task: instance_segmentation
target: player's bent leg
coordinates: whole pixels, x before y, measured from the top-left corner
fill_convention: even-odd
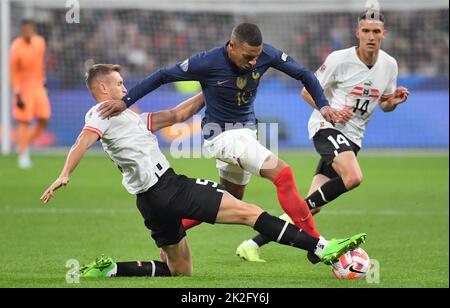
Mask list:
[[[244,241],[237,249],[237,254],[243,259],[247,261],[254,262],[260,262],[264,261],[260,258],[260,248],[266,244],[270,243],[270,240],[262,235],[263,234],[258,234],[250,240]],[[316,174],[314,177],[309,190],[308,196],[315,191],[325,183],[330,180],[327,176],[320,174]],[[286,214],[282,214],[279,218],[283,220],[288,222],[293,223],[292,219]],[[308,258],[313,264],[317,263],[317,258],[315,258],[308,253]],[[320,208],[314,208],[310,211],[314,215],[320,212]],[[245,257],[248,255],[249,257]]]
[[[239,224],[251,226],[255,230],[261,233],[272,241],[275,241],[281,244],[296,247],[314,253],[320,260],[326,264],[330,264],[335,261],[343,254],[348,251],[357,247],[365,241],[366,233],[361,233],[349,238],[336,240],[327,241],[323,238],[316,238],[311,236],[297,227],[276,217],[270,215],[258,207],[236,199],[231,194],[224,192],[216,219],[217,223]]]
[[[334,262],[343,254],[358,247],[365,241],[366,235],[365,233],[361,233],[346,239],[333,239],[329,241],[325,240],[323,237],[315,238],[302,231],[295,226],[276,217],[270,215],[265,212],[259,216],[254,228],[268,238],[281,244],[296,247],[307,251],[313,254],[321,261],[326,264],[331,264]]]
[[[314,179],[308,197],[305,199],[312,213],[316,214],[320,211],[322,207],[348,191],[343,179],[335,169],[333,163],[336,159],[340,159],[343,157],[350,157],[355,155],[352,150],[344,150],[336,156],[331,158],[330,155],[323,155],[318,165]]]
[[[249,204],[237,199],[229,193],[225,192],[223,196],[217,216],[216,221],[217,223],[234,224],[240,224],[247,225],[253,227],[257,219],[264,211],[258,207],[254,205]],[[251,249],[237,249],[236,254],[240,257],[245,260],[257,262],[265,262],[259,258],[258,252]]]
[[[217,217],[215,222],[222,223],[231,223],[244,224],[253,227],[256,221],[257,217],[263,213],[263,210],[256,206],[244,202],[236,198],[232,194],[225,192],[223,196]],[[259,258],[259,252],[251,246],[241,245],[236,251],[236,255],[243,259],[248,261],[259,262],[266,262]]]
[[[265,237],[261,234],[256,235],[256,236],[249,240],[244,241],[236,250],[242,252],[249,252],[246,253],[255,257],[249,258],[243,258],[244,260],[251,261],[256,261],[261,260],[259,248],[271,242]],[[316,174],[313,179],[309,189],[308,196],[309,196],[325,183],[331,179],[323,174]],[[279,217],[286,221],[293,223],[289,216],[286,214],[284,214]],[[311,209],[311,214],[314,215],[320,212],[320,208],[316,207]],[[315,258],[312,258],[308,253],[308,258],[312,263],[317,263]],[[308,197],[304,200],[308,201]],[[319,162],[319,168],[321,165]]]
[[[298,191],[293,172],[291,168],[284,162],[272,154],[265,160],[260,171],[261,176],[271,180],[277,189],[277,195],[281,206],[298,227],[315,237],[319,237],[320,233],[316,229],[315,224],[308,206],[306,202],[301,197]]]
[[[263,210],[255,205],[249,204],[235,198],[229,193],[225,191],[223,195],[222,199],[216,219],[216,223],[227,224],[236,224],[245,225],[253,227],[257,219],[263,212]]]
[[[193,272],[193,268],[191,255],[190,251],[186,237],[185,237],[178,243],[173,245],[163,246],[162,248],[167,255],[167,264],[172,276],[191,276]]]
[[[322,186],[330,180],[330,178],[322,174],[316,174],[313,178],[308,194],[308,196],[305,200],[308,202],[309,201],[308,197],[316,191]],[[310,210],[313,216],[319,213],[321,209],[320,207],[315,207]]]
[[[355,154],[351,151],[347,151],[341,153],[337,155],[333,161],[332,166],[340,176],[347,190],[353,189],[360,185],[363,179],[362,172],[358,162]]]
[[[218,168],[220,180],[221,184],[224,185],[226,190],[235,197],[240,200],[242,200],[245,192],[245,189],[249,182],[251,177],[251,173],[241,168],[239,164],[239,160],[236,161],[237,165],[235,164],[227,163],[223,161],[217,160],[216,163],[216,167]]]

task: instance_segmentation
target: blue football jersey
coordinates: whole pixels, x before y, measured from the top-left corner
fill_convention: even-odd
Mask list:
[[[207,51],[199,53],[182,62],[161,69],[146,78],[130,90],[123,99],[126,104],[130,106],[139,99],[163,84],[179,81],[200,81],[206,105],[205,116],[202,122],[203,126],[214,124],[223,130],[240,123],[248,127],[256,127],[257,121],[254,111],[254,103],[261,78],[267,70],[271,67],[283,72],[295,79],[302,82],[315,101],[319,109],[328,105],[321,86],[314,73],[295,61],[286,54],[268,44],[263,44],[262,54],[257,58],[256,65],[248,70],[240,70],[228,57],[226,46],[217,47]],[[207,132],[204,128],[205,138],[211,137],[213,132]]]

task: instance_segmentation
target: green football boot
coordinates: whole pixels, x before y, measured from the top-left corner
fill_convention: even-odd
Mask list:
[[[266,262],[266,261],[260,258],[259,251],[259,247],[254,245],[248,245],[246,240],[240,245],[239,245],[236,251],[236,255],[242,259],[246,261],[253,262]]]
[[[337,261],[340,256],[351,250],[358,248],[361,244],[365,242],[367,235],[366,233],[360,233],[358,234],[346,239],[333,239],[329,241],[327,246],[324,249],[318,256],[324,264],[330,265]]]
[[[110,277],[114,276],[116,272],[117,266],[113,259],[104,255],[100,255],[102,256],[96,258],[94,262],[88,265],[83,266],[80,270],[80,277]]]

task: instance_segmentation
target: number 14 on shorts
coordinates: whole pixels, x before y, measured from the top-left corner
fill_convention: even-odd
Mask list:
[[[328,136],[328,140],[332,143],[336,150],[335,149],[334,153],[336,157],[338,155],[338,151],[340,147],[340,145],[344,144],[350,147],[350,143],[349,142],[342,134],[338,134],[336,140],[332,137],[334,136]]]

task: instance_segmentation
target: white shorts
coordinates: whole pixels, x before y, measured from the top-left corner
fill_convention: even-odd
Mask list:
[[[226,131],[211,140],[204,141],[204,147],[212,157],[216,158],[216,166],[219,171],[220,177],[232,183],[239,185],[247,185],[250,180],[251,174],[260,176],[260,170],[264,162],[272,153],[272,152],[261,145],[257,139],[257,132],[247,128]]]

